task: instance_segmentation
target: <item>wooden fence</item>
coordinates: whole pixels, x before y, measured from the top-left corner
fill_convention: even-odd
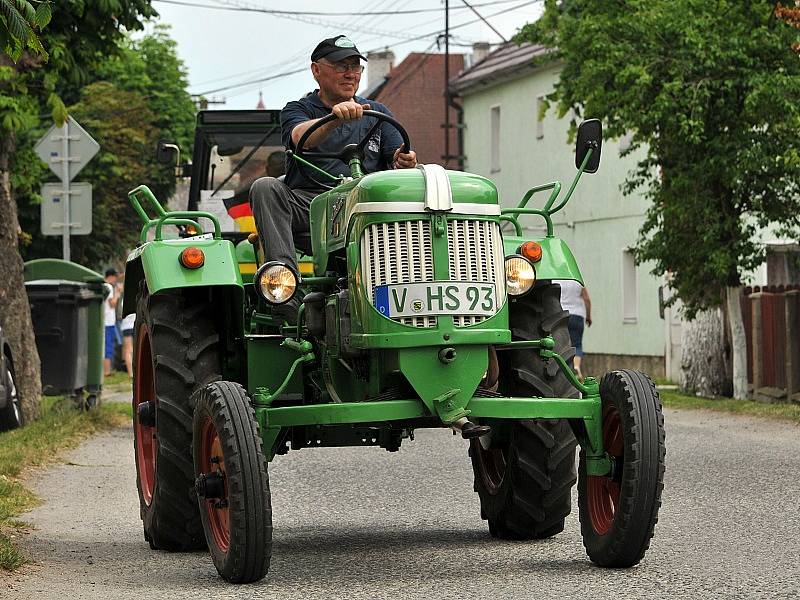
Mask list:
[[[742,309],[747,340],[748,380],[752,387],[754,398],[764,401],[791,401],[800,402],[800,286],[765,286],[745,289],[742,301]]]

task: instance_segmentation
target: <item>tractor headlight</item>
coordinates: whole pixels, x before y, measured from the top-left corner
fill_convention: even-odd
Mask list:
[[[272,304],[284,304],[293,298],[297,290],[299,279],[294,270],[285,264],[280,262],[270,262],[263,265],[259,268],[254,276],[254,285],[256,290],[263,299]]]
[[[518,255],[512,255],[505,258],[505,270],[508,295],[517,296],[527,293],[533,286],[536,280],[536,275],[535,268],[528,259]]]

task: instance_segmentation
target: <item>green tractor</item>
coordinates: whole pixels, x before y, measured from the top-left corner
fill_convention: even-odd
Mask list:
[[[571,489],[577,480],[582,538],[590,560],[603,567],[629,567],[641,561],[652,539],[663,487],[665,437],[661,405],[655,386],[645,374],[624,369],[579,382],[569,364],[573,354],[556,279],[583,280],[571,251],[553,232],[552,215],[565,206],[582,173],[598,170],[601,147],[601,123],[590,119],[577,131],[576,178],[562,200],[558,181],[530,189],[516,208],[501,209],[494,183],[477,175],[425,164],[416,169],[361,173],[362,143],[343,148],[337,157],[349,165],[353,176],[335,180],[309,162],[315,152],[299,149],[290,157],[331,184],[311,202],[311,254],[306,274],[280,263],[259,264],[249,273],[259,242],[255,234],[237,243],[223,237],[218,217],[207,211],[167,212],[144,185],[129,192],[131,203],[144,220],[140,244],[127,259],[124,312],[136,312],[133,414],[137,481],[145,538],[153,548],[175,551],[208,548],[220,576],[231,582],[254,582],[266,576],[271,556],[272,516],[267,463],[292,449],[349,446],[379,446],[393,453],[422,426],[459,432],[468,444],[481,511],[492,537],[516,540],[544,539],[562,531],[571,507]],[[546,235],[540,239],[524,239],[519,217],[532,214],[546,221]],[[275,308],[297,297],[302,300],[295,320],[279,318]],[[194,227],[198,235],[166,240],[164,226]],[[397,128],[409,150],[412,142],[401,125],[380,112],[364,113]],[[542,209],[526,206],[534,194],[550,191]],[[576,473],[575,450],[580,444],[580,458]],[[200,222],[213,225],[204,234]]]

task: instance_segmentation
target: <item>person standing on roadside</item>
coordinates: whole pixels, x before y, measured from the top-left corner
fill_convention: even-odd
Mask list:
[[[112,362],[116,345],[117,336],[116,333],[116,309],[119,299],[119,292],[117,284],[118,278],[118,271],[112,267],[106,270],[105,275],[105,285],[109,293],[105,300],[104,314],[105,338],[104,366],[105,376],[111,375],[112,369]]]
[[[591,313],[591,300],[587,288],[573,280],[557,280],[553,282],[561,286],[561,301],[562,309],[569,312],[569,319],[568,326],[572,346],[575,347],[576,352],[573,362],[573,367],[578,377],[582,381],[584,377],[581,368],[582,359],[584,354],[582,344],[584,325],[591,326],[592,322]]]
[[[133,349],[133,342],[134,328],[136,317],[135,312],[125,316],[121,322],[122,338],[123,347],[122,351],[124,363],[129,377],[133,377],[132,361]]]

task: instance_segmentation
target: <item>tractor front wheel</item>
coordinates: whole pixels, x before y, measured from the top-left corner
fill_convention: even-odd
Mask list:
[[[238,384],[227,382],[215,382],[199,391],[193,422],[193,451],[196,480],[195,485],[205,536],[215,567],[225,580],[235,583],[250,583],[262,579],[267,573],[271,556],[272,516],[267,465],[254,412],[244,389]]]
[[[602,426],[604,447],[612,460],[612,472],[606,476],[589,476],[586,471],[585,452],[581,452],[579,478],[579,511],[583,541],[589,558],[599,566],[622,568],[634,566],[643,558],[652,537],[660,505],[665,467],[665,441],[664,420],[659,396],[652,381],[645,375],[636,371],[621,370],[607,373],[600,382],[603,421]]]

